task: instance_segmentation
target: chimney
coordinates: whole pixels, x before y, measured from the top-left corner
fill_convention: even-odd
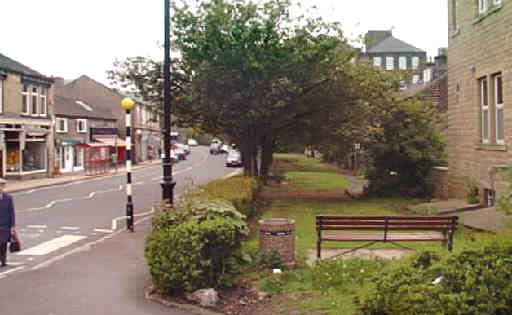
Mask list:
[[[380,42],[385,39],[392,36],[392,31],[390,30],[385,31],[377,30],[371,30],[366,33],[364,40],[365,40],[366,51],[367,51]]]
[[[61,88],[64,86],[64,78],[60,77],[53,77],[54,81],[54,85],[56,89]]]

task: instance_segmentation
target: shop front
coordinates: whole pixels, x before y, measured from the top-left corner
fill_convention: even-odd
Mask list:
[[[60,173],[66,173],[82,171],[84,170],[85,149],[83,144],[80,140],[66,139],[61,140],[57,140],[57,149],[56,151],[57,155],[56,159],[59,163],[58,168]]]
[[[26,178],[36,178],[47,177],[48,167],[49,140],[50,136],[49,126],[30,126],[19,124],[4,125],[0,128],[3,135],[2,148],[2,152],[5,153],[5,158],[2,157],[2,167],[3,175],[8,178],[15,178],[19,179]]]

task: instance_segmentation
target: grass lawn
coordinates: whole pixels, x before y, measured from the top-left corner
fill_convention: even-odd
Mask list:
[[[285,180],[287,184],[272,184],[264,188],[262,192],[308,192],[306,199],[299,193],[293,196],[272,198],[262,213],[262,218],[286,218],[295,220],[296,242],[298,269],[286,271],[280,275],[265,276],[259,280],[260,289],[278,294],[273,298],[274,313],[283,314],[353,314],[357,310],[353,299],[365,290],[365,277],[357,276],[361,271],[368,270],[368,274],[379,271],[382,266],[370,261],[357,261],[344,279],[342,275],[333,275],[343,279],[338,285],[320,288],[317,279],[322,278],[323,272],[321,267],[307,267],[306,262],[308,250],[316,248],[315,215],[407,215],[403,210],[410,201],[397,199],[328,200],[321,198],[322,192],[337,189],[341,191],[351,186],[351,181],[331,167],[316,160],[299,155],[285,154],[276,154],[273,172]],[[417,249],[431,249],[437,251],[442,255],[447,255],[448,251],[442,247],[440,242],[411,242],[402,245]],[[461,228],[454,239],[454,248],[470,247],[475,238]],[[343,248],[361,246],[362,242],[323,242],[321,248]],[[248,247],[255,249],[258,247],[258,227],[253,221]],[[372,246],[372,248],[397,248],[391,244],[380,243]],[[319,198],[311,197],[311,192],[318,194]]]

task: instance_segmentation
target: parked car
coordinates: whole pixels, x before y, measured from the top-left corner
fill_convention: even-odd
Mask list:
[[[189,145],[185,144],[177,143],[174,145],[178,148],[182,149],[185,153],[187,155],[191,152],[190,149]]]
[[[176,163],[178,160],[178,158],[175,151],[171,149],[170,152],[170,158],[172,163]],[[163,160],[165,156],[164,152],[162,151],[161,155],[161,159]]]
[[[171,151],[174,151],[179,160],[185,160],[187,155],[183,147],[179,146],[175,146]]]
[[[190,137],[187,141],[187,144],[190,146],[197,146],[198,144],[198,143],[195,139],[191,138]]]
[[[242,157],[240,152],[236,150],[233,150],[229,151],[226,161],[226,165],[227,167],[238,166],[242,166]]]
[[[230,145],[224,144],[223,144],[220,149],[220,153],[227,153],[232,149],[228,146]]]
[[[215,154],[215,155],[220,153],[221,144],[218,142],[212,142],[210,146],[210,154]]]

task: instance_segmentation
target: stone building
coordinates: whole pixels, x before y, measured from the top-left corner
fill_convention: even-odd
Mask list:
[[[449,5],[448,94],[448,156],[449,160],[448,181],[450,194],[455,197],[466,198],[471,189],[477,188],[481,203],[493,204],[493,200],[507,190],[507,184],[503,179],[501,171],[511,166],[512,154],[507,150],[512,141],[512,112],[506,106],[508,101],[512,99],[512,3],[508,0],[448,0]]]
[[[387,31],[377,30],[369,30],[365,36],[365,51],[360,58],[367,60],[376,67],[381,68],[388,71],[399,70],[409,71],[411,79],[409,83],[416,84],[423,81],[423,72],[426,62],[426,52],[411,45],[401,40],[394,37],[391,30]]]
[[[54,153],[54,142],[52,128],[53,102],[53,79],[45,76],[34,70],[0,53],[0,177],[23,179],[49,177],[54,175]]]
[[[55,144],[56,142],[55,154],[56,168],[59,173],[65,173],[82,171],[86,168],[88,159],[86,154],[91,146],[95,147],[95,141],[92,140],[92,132],[96,129],[103,129],[116,130],[116,120],[108,110],[82,100],[63,97],[56,94],[55,99]],[[100,154],[103,153],[105,159],[110,159],[111,150],[104,150],[105,152],[98,150]],[[119,151],[119,149],[124,142],[122,139],[113,139],[120,145],[113,149]]]

